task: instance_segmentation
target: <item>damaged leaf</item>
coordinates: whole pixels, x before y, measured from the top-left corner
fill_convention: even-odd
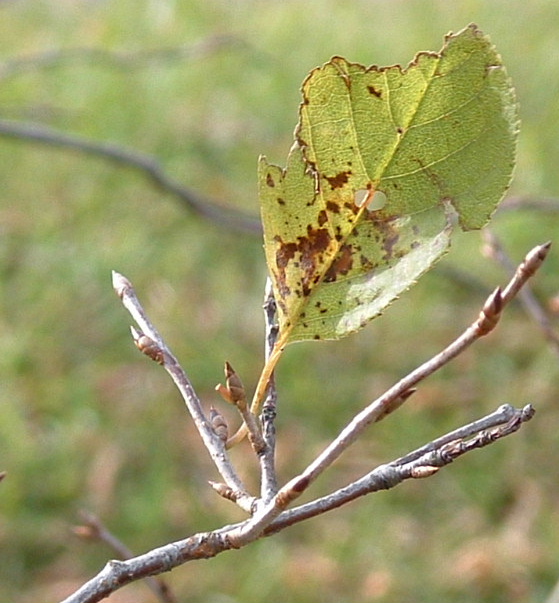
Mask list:
[[[365,67],[337,57],[311,72],[303,84],[299,122],[285,170],[270,164],[262,157],[259,164],[259,185],[266,257],[278,307],[280,331],[276,348],[280,349],[290,342],[309,339],[337,339],[357,330],[377,315],[446,252],[456,223],[464,230],[481,228],[488,220],[509,185],[514,164],[518,124],[514,94],[499,55],[489,41],[473,24],[458,33],[447,35],[441,52],[420,52],[407,67]]]

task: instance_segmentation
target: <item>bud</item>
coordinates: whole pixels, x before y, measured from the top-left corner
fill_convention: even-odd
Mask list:
[[[135,345],[143,353],[162,366],[165,361],[165,355],[159,344],[143,333],[138,331],[132,326],[131,330]]]
[[[219,383],[215,388],[225,401],[236,406],[241,410],[245,409],[247,405],[246,400],[246,393],[243,384],[241,380],[230,364],[226,361],[224,370],[226,378],[226,387]]]
[[[424,478],[429,477],[439,471],[439,467],[426,465],[422,466],[414,467],[411,471],[411,478]]]
[[[229,390],[232,401],[237,405],[244,402],[246,405],[246,394],[243,383],[238,375],[230,364],[226,361],[225,366],[226,383],[228,391]]]
[[[210,423],[213,430],[216,435],[224,442],[226,442],[228,438],[228,427],[223,415],[212,406],[210,409],[209,418]]]

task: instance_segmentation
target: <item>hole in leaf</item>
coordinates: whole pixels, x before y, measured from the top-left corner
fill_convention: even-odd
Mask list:
[[[374,193],[370,201],[368,202],[367,207],[370,211],[379,210],[384,208],[386,204],[387,200],[387,195],[382,191],[378,190],[374,192]]]
[[[359,207],[365,206],[370,211],[374,211],[382,209],[386,205],[387,197],[385,193],[379,190],[375,191],[367,189],[360,189],[355,192],[354,199],[355,205]]]
[[[355,191],[354,198],[354,202],[357,207],[361,207],[367,200],[369,196],[370,191],[366,189],[362,189]]]

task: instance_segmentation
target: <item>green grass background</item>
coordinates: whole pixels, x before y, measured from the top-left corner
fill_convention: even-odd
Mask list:
[[[206,406],[218,403],[212,387],[222,379],[223,361],[230,360],[250,389],[261,368],[263,326],[260,308],[266,269],[260,239],[194,216],[139,175],[94,157],[0,137],[0,469],[9,473],[0,487],[0,600],[21,603],[60,601],[114,555],[101,544],[81,541],[70,532],[80,508],[95,511],[111,530],[137,552],[242,518],[241,512],[212,492],[205,481],[217,477],[165,372],[136,352],[127,331],[130,320],[110,287],[111,268],[131,278],[150,315],[184,365]],[[239,1],[214,0],[12,1],[0,2],[0,118],[35,122],[154,155],[181,182],[228,205],[256,214],[256,160],[260,153],[283,165],[296,123],[300,83],[310,69],[336,54],[367,64],[407,63],[418,50],[439,50],[444,34],[476,21],[498,47],[516,86],[523,123],[513,195],[556,196],[559,189],[559,4],[553,0],[463,0],[377,0]],[[365,499],[243,549],[179,568],[166,578],[183,602],[488,602],[545,601],[559,576],[558,362],[537,328],[517,306],[509,308],[497,331],[422,385],[408,406],[370,431],[310,492],[319,495],[505,402],[536,405],[537,417],[515,436],[464,458],[438,474]],[[366,330],[339,343],[301,344],[288,349],[280,366],[279,469],[284,480],[303,467],[360,407],[455,337],[476,315],[487,293],[506,279],[502,269],[480,254],[480,235],[459,235],[448,257]],[[493,227],[516,262],[535,244],[558,237],[558,214],[525,210],[495,216]],[[131,53],[209,43],[210,51],[181,58],[140,59],[124,68],[100,57],[91,60],[71,49],[88,48]],[[535,283],[543,301],[559,291],[559,262],[556,248]],[[136,583],[109,600],[122,603],[154,601],[146,587]],[[256,484],[256,463],[243,445],[233,455],[250,484]],[[15,59],[67,49],[66,61],[13,64]]]

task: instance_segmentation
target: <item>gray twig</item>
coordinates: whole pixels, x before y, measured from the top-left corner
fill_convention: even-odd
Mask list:
[[[134,320],[140,328],[141,332],[133,330],[133,337],[136,344],[141,351],[163,366],[173,380],[183,399],[209,453],[222,477],[228,486],[238,493],[237,504],[247,510],[251,509],[253,501],[239,477],[233,468],[225,448],[225,443],[214,431],[210,422],[203,411],[200,401],[188,377],[183,369],[147,316],[139,301],[132,285],[123,275],[113,271],[113,288]]]
[[[128,71],[137,68],[143,68],[147,65],[159,65],[164,62],[198,58],[202,58],[226,48],[233,46],[242,48],[247,46],[245,42],[239,38],[231,35],[215,35],[194,44],[164,48],[133,50],[110,50],[103,48],[88,48],[80,47],[74,48],[54,49],[25,56],[9,58],[0,63],[0,79],[5,80],[23,73],[78,63],[91,63],[97,66],[104,66],[121,69]]]
[[[102,571],[60,603],[97,603],[125,585],[143,578],[163,573],[190,561],[214,557],[222,552],[243,546],[261,536],[269,536],[295,524],[343,505],[365,494],[394,487],[406,479],[416,479],[430,476],[466,452],[488,445],[514,432],[534,414],[532,408],[516,409],[505,405],[488,417],[463,428],[467,434],[476,426],[485,425],[486,427],[469,440],[444,437],[444,443],[434,449],[422,452],[414,451],[409,456],[414,459],[402,464],[402,459],[378,467],[356,482],[329,495],[293,509],[281,512],[275,503],[270,504],[266,513],[259,513],[270,517],[270,507],[278,514],[260,531],[254,531],[254,518],[210,532],[199,533],[185,539],[168,544],[126,561],[109,561]]]
[[[99,540],[107,545],[118,555],[120,559],[126,560],[134,557],[133,553],[126,545],[110,532],[97,516],[89,512],[81,511],[80,514],[84,524],[73,528],[73,532],[81,538]],[[177,599],[173,594],[169,586],[160,578],[147,577],[145,580],[147,585],[154,593],[158,599],[164,603],[176,603]]]
[[[169,544],[127,561],[110,561],[101,572],[61,603],[96,603],[130,582],[168,571],[188,561],[212,557],[226,550],[242,547],[259,538],[279,531],[289,526],[347,503],[358,497],[378,490],[391,488],[405,480],[429,477],[463,454],[488,445],[514,432],[533,416],[535,410],[529,405],[519,410],[505,404],[490,415],[445,435],[390,463],[378,467],[355,482],[328,495],[290,510],[286,510],[357,438],[369,424],[379,420],[409,397],[415,385],[450,361],[475,341],[493,330],[504,308],[541,265],[549,250],[550,244],[537,246],[528,254],[504,289],[497,289],[487,300],[478,318],[447,348],[404,378],[355,416],[332,443],[309,466],[283,486],[270,500],[250,501],[254,514],[245,521]],[[115,289],[136,321],[148,334],[136,334],[136,343],[144,352],[167,368],[175,362],[180,379],[175,380],[189,407],[194,406],[195,421],[209,450],[223,452],[223,442],[211,431],[206,430],[207,420],[186,376],[145,316],[139,302],[134,301],[135,295],[129,281],[116,273],[113,278]],[[243,486],[238,483],[226,456],[215,460],[227,484],[211,484],[225,497],[236,501]],[[215,446],[214,438],[219,440],[219,446]]]
[[[48,127],[33,123],[23,123],[15,121],[0,119],[0,136],[16,139],[29,140],[43,144],[72,150],[99,157],[136,170],[148,178],[162,191],[176,197],[183,205],[197,214],[227,228],[258,235],[261,231],[261,224],[258,218],[204,197],[195,191],[183,185],[166,173],[160,163],[152,156],[113,143],[99,142],[76,135],[64,133]]]
[[[277,391],[274,376],[272,374],[261,414],[262,428],[265,447],[260,459],[261,465],[261,497],[264,502],[268,502],[278,491],[277,475],[275,465],[276,436],[275,421],[277,410]],[[266,283],[265,298],[263,306],[265,318],[265,356],[267,360],[275,344],[278,332],[278,326],[276,320],[276,305],[271,280],[269,277]]]
[[[451,432],[421,447],[390,463],[379,466],[361,478],[325,496],[284,512],[265,529],[264,535],[268,536],[294,524],[322,514],[346,504],[358,498],[377,491],[393,488],[406,479],[428,477],[463,454],[477,448],[481,448],[519,429],[522,424],[532,418],[534,413],[533,408],[529,405],[521,409],[516,409],[509,405],[503,405],[491,414]]]
[[[534,211],[542,213],[546,213],[555,214],[559,212],[559,197],[542,197],[520,196],[512,196],[503,200],[500,204],[497,210],[498,214],[512,211],[523,210]]]
[[[537,324],[550,344],[555,353],[559,355],[559,334],[554,330],[551,322],[546,312],[535,295],[531,287],[527,285],[520,291],[518,296],[521,303],[528,314]],[[492,258],[502,266],[509,275],[514,273],[515,268],[513,263],[496,234],[487,228],[483,233],[485,244],[484,250],[486,255]]]
[[[302,473],[281,489],[275,499],[288,500],[283,508],[290,502],[296,498],[346,450],[370,424],[384,417],[396,405],[400,405],[407,398],[407,394],[414,386],[439,369],[465,350],[476,341],[494,329],[506,304],[517,294],[520,289],[542,264],[550,248],[550,243],[536,247],[529,252],[503,291],[499,288],[489,296],[478,318],[455,340],[441,352],[410,373],[356,415],[331,443]]]

